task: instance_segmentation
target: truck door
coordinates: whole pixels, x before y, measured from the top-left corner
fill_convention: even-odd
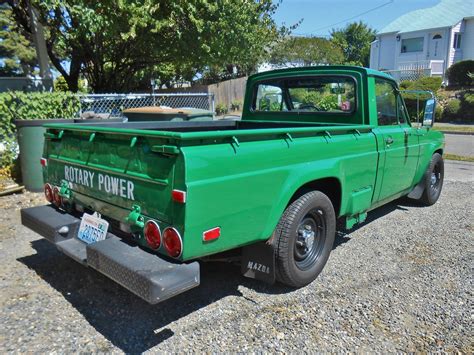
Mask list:
[[[378,124],[378,128],[373,131],[376,133],[380,155],[380,163],[384,166],[378,171],[383,173],[381,184],[378,196],[374,196],[376,201],[383,200],[399,193],[411,187],[414,179],[417,168],[419,155],[419,150],[418,135],[416,135],[416,129],[412,128],[408,122],[408,117],[401,97],[392,82],[380,78],[376,78],[375,83]]]

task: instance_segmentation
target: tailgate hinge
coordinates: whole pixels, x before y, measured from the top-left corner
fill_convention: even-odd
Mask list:
[[[131,224],[131,226],[138,227],[139,229],[143,229],[144,225],[144,218],[141,214],[141,207],[138,205],[132,205],[132,210],[128,216],[127,215],[126,222],[127,222]]]
[[[60,130],[58,134],[56,134],[48,132],[44,133],[45,138],[56,139],[61,139],[64,133],[64,130]]]
[[[169,145],[155,145],[151,147],[151,151],[157,153],[159,153],[167,155],[178,155],[180,151],[178,147],[177,146]]]

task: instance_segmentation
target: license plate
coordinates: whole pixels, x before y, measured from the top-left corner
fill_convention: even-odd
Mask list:
[[[106,221],[94,215],[91,215],[84,213],[80,224],[77,236],[78,238],[88,244],[91,244],[105,239],[108,231],[109,223]]]

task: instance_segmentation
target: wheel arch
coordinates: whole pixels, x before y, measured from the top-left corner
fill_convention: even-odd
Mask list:
[[[310,181],[299,187],[293,194],[286,206],[290,205],[294,201],[303,195],[308,192],[317,190],[325,194],[330,199],[335,211],[336,216],[338,216],[340,211],[342,195],[342,187],[341,183],[338,178],[334,177],[329,177],[325,178],[322,178]]]

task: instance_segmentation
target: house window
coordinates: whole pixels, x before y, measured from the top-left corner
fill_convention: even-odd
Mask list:
[[[401,44],[401,53],[418,52],[422,52],[423,50],[424,37],[418,37],[416,38],[402,39]]]
[[[453,48],[457,49],[461,48],[461,40],[462,38],[461,33],[455,33],[454,35]]]
[[[443,37],[439,34],[437,34],[433,36],[434,41],[436,39],[440,39]]]

